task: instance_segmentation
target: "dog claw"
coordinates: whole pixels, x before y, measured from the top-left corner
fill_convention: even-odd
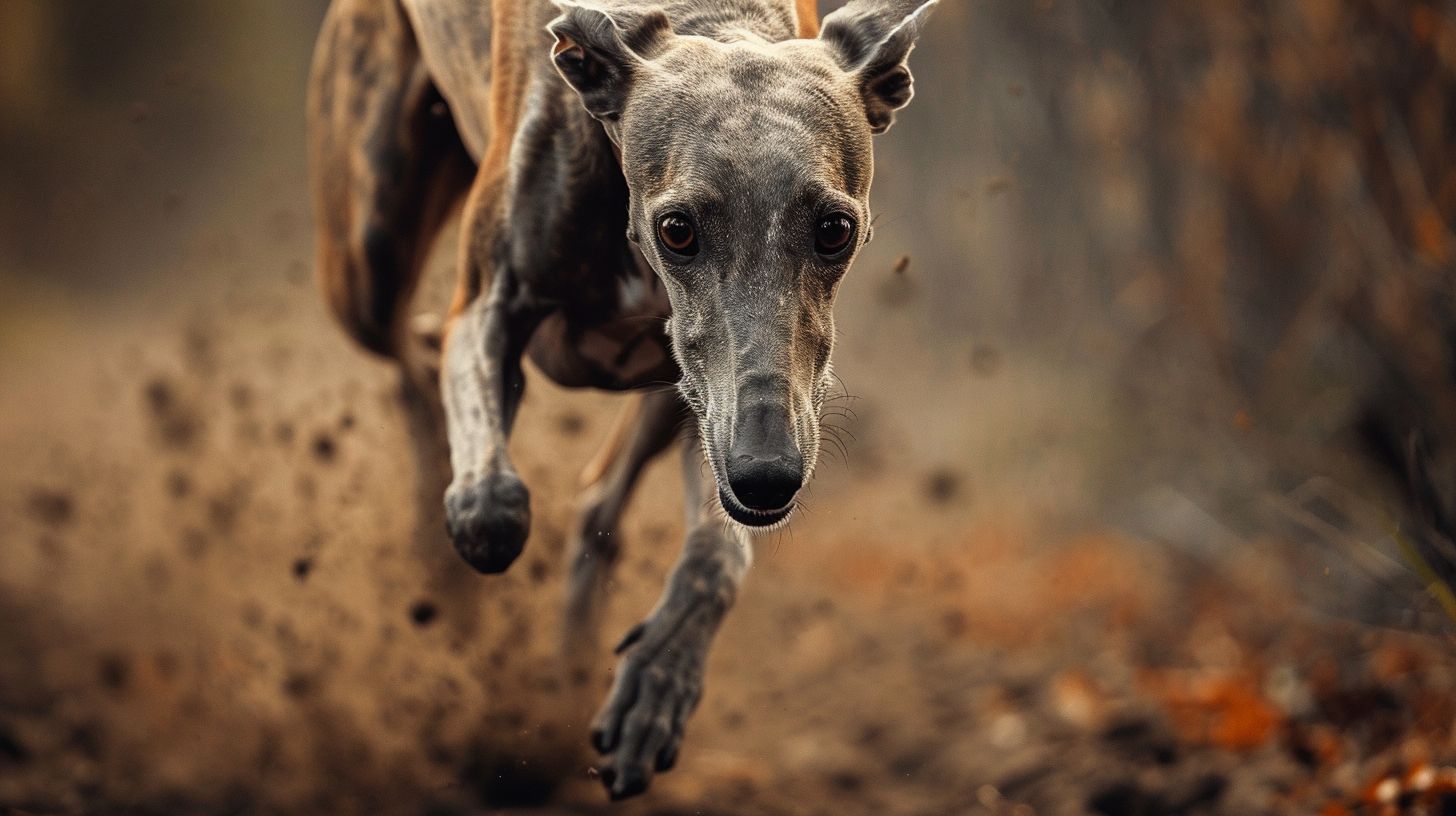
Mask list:
[[[640,640],[645,630],[645,622],[640,622],[630,628],[612,652],[616,655],[621,655],[635,643]]]

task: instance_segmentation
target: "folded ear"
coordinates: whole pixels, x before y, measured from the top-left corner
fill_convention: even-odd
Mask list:
[[[562,77],[578,94],[587,110],[597,119],[608,122],[615,121],[623,107],[634,75],[644,63],[661,49],[672,32],[666,16],[659,10],[635,11],[608,10],[570,0],[553,0],[562,13],[548,24],[547,29],[556,39],[552,52],[553,63]]]
[[[857,77],[872,132],[881,134],[892,125],[895,111],[905,106],[913,95],[912,77],[906,63],[925,19],[936,0],[852,0],[848,4],[827,16],[821,27],[820,40],[832,50],[841,67]]]

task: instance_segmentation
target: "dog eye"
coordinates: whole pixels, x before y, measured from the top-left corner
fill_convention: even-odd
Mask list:
[[[846,214],[836,213],[820,220],[815,229],[815,250],[819,255],[827,257],[837,255],[849,245],[854,235],[854,222]]]
[[[680,256],[691,257],[697,254],[698,248],[695,230],[690,221],[684,216],[678,213],[671,213],[661,218],[658,225],[658,237],[663,246],[672,253]]]

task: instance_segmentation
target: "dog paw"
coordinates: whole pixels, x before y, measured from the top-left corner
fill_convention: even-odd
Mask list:
[[[617,649],[621,657],[613,688],[592,726],[592,745],[607,758],[599,769],[602,781],[614,801],[646,791],[654,774],[668,770],[675,764],[684,734],[685,725],[701,698],[704,664],[711,641],[727,607],[727,599],[716,593],[704,593],[688,599],[686,603],[669,603],[645,621],[632,628]]]
[[[499,573],[505,571],[521,553],[528,535],[531,521],[529,491],[519,477],[510,472],[499,472],[465,484],[452,484],[446,492],[445,500],[447,529],[457,551],[467,563],[482,573]]]

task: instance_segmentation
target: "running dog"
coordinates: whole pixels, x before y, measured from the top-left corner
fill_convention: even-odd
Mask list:
[[[638,476],[649,461],[683,437],[687,519],[686,546],[655,609],[621,641],[615,683],[593,725],[592,743],[605,756],[602,778],[614,799],[638,793],[676,761],[686,721],[700,698],[705,657],[752,559],[747,530],[783,524],[819,457],[821,412],[829,389],[835,293],[856,254],[870,237],[871,136],[886,130],[913,93],[907,60],[933,0],[854,0],[819,23],[811,0],[333,0],[312,63],[308,108],[320,280],[332,312],[358,344],[417,373],[419,344],[403,318],[435,235],[463,202],[458,282],[436,361],[453,476],[444,497],[448,533],[461,556],[481,573],[501,573],[521,554],[531,522],[529,494],[507,454],[507,440],[524,387],[523,357],[563,386],[647,391],[597,467],[570,553],[567,626],[588,633],[617,549],[616,526]]]

